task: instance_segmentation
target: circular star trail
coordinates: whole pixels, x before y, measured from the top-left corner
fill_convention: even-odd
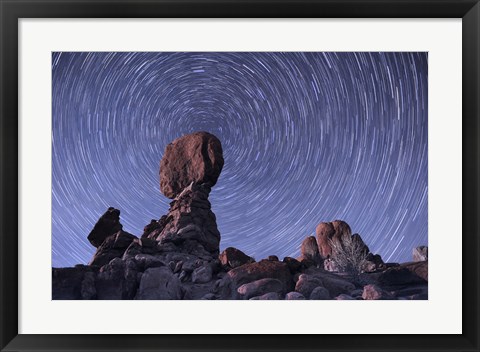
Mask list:
[[[167,213],[169,200],[160,193],[158,175],[160,161],[166,145],[182,135],[196,131],[207,131],[216,135],[223,144],[225,164],[217,185],[213,188],[210,198],[221,235],[221,249],[235,246],[258,260],[272,254],[297,257],[302,240],[315,232],[316,225],[322,221],[345,220],[355,233],[359,233],[374,253],[379,253],[385,261],[409,261],[413,247],[427,243],[427,53],[251,53],[242,52],[176,53],[64,53],[52,54],[53,114],[52,157],[52,265],[58,267],[88,262],[95,250],[86,238],[98,218],[110,206],[120,209],[124,230],[139,236],[147,223]]]

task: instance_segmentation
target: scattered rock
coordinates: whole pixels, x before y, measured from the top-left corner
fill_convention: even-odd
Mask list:
[[[285,297],[285,300],[304,300],[306,299],[302,294],[298,292],[293,291],[288,293],[287,293]]]
[[[427,261],[428,259],[428,247],[426,246],[420,246],[413,249],[413,254],[412,252],[414,262]]]
[[[291,273],[286,264],[278,261],[274,261],[262,260],[262,261],[243,265],[230,270],[225,277],[231,280],[233,285],[232,288],[236,290],[240,286],[247,283],[266,278],[271,278],[279,280],[282,284],[283,292],[287,292],[293,289],[293,282]]]
[[[356,299],[346,294],[341,294],[336,297],[335,296],[335,300],[354,300]]]
[[[182,298],[182,286],[180,280],[175,276],[173,274],[169,268],[165,267],[148,268],[142,275],[139,288],[137,293],[134,299],[141,300],[177,300]]]
[[[302,267],[302,263],[296,259],[291,257],[285,257],[283,260],[284,263],[287,264],[288,267],[291,273],[294,274],[298,272]]]
[[[206,283],[212,280],[212,268],[208,263],[195,269],[192,273],[192,282],[195,283]]]
[[[248,299],[255,296],[261,296],[269,292],[275,292],[279,294],[284,294],[284,284],[280,281],[276,279],[269,278],[265,278],[241,285],[237,290],[237,291],[244,299]]]
[[[121,230],[116,233],[106,238],[103,242],[97,249],[97,250],[89,264],[89,265],[102,266],[109,263],[112,259],[117,258],[122,258],[126,250],[136,238],[135,236],[124,231]]]
[[[371,284],[364,286],[362,297],[365,300],[390,300],[395,298],[389,293],[383,290],[379,287],[375,285]]]
[[[245,264],[252,263],[255,261],[250,257],[240,250],[233,247],[227,247],[219,256],[219,258],[221,265],[227,268],[235,268]]]
[[[257,296],[252,298],[249,299],[251,300],[281,300],[281,299],[280,295],[276,292],[270,292],[261,296]]]
[[[380,274],[378,278],[378,282],[382,287],[390,289],[397,289],[413,285],[424,284],[427,282],[428,277],[428,262],[418,262],[414,263],[409,263],[390,268]]]
[[[328,300],[330,299],[330,295],[329,291],[325,288],[321,286],[317,286],[319,287],[314,288],[310,295],[310,300]]]
[[[300,293],[305,297],[310,297],[312,292],[316,287],[323,286],[323,282],[320,278],[305,274],[301,274],[299,277],[297,283],[296,281],[295,291]]]

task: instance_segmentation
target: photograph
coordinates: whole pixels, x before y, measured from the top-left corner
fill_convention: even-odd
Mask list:
[[[52,300],[428,300],[428,52],[53,52],[51,60],[52,102]]]

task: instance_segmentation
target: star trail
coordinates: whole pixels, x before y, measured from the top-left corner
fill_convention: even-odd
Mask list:
[[[340,219],[350,224],[354,233],[359,233],[373,252],[380,254],[385,261],[410,262],[413,247],[427,244],[427,152],[428,76],[427,53],[399,53],[281,52],[274,53],[224,52],[135,52],[52,53],[52,264],[55,268],[89,262],[95,250],[86,238],[95,223],[110,205],[120,209],[123,229],[139,237],[145,225],[167,213],[169,201],[159,190],[159,165],[166,145],[178,137],[196,131],[207,131],[216,135],[223,144],[225,165],[210,198],[221,235],[221,250],[229,246],[237,247],[258,260],[272,254],[297,257],[302,239],[313,234],[318,223]]]

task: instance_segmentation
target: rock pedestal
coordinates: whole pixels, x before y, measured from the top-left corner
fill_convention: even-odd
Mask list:
[[[156,240],[161,244],[172,243],[180,247],[184,248],[186,252],[194,254],[202,254],[206,251],[214,256],[218,256],[219,251],[220,234],[217,227],[215,214],[211,211],[211,205],[208,199],[210,188],[205,184],[200,185],[192,183],[187,187],[170,203],[170,208],[168,214],[160,219],[157,226],[150,226],[154,229],[150,232],[144,233],[143,237]]]

